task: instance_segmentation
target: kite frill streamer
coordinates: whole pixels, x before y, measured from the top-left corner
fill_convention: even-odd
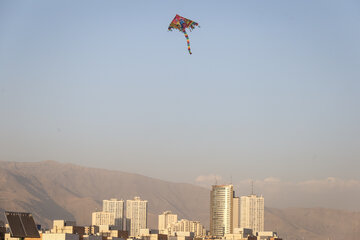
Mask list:
[[[190,43],[188,35],[186,31],[187,27],[191,32],[197,25],[199,27],[198,23],[195,22],[189,19],[187,19],[178,15],[177,14],[170,24],[168,28],[169,31],[171,31],[174,29],[176,29],[180,31],[181,32],[183,32],[187,41],[188,50],[191,55]]]
[[[186,40],[187,38],[187,43],[189,54],[193,54],[191,52],[190,46],[190,43],[188,35],[185,31],[184,33]]]
[[[199,23],[193,22],[189,25],[190,32],[191,31],[194,29],[195,29],[196,26],[201,27],[197,24]]]

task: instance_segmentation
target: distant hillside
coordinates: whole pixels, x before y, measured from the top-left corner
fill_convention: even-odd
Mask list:
[[[360,240],[360,212],[352,212],[339,210],[318,208],[295,208],[281,209],[267,208],[265,211],[265,229],[272,229],[280,234],[284,239],[327,240]]]
[[[48,226],[51,224],[51,219],[75,219],[80,224],[89,224],[91,220],[91,212],[101,209],[102,200],[115,197],[126,200],[138,196],[149,201],[149,225],[157,228],[157,215],[166,210],[171,210],[177,213],[182,218],[193,219],[208,223],[208,203],[209,193],[207,189],[188,184],[172,183],[130,173],[83,167],[71,164],[62,164],[52,161],[45,162],[27,163],[0,162],[0,209],[7,209],[20,211],[24,210],[33,212],[39,222]]]
[[[101,209],[102,200],[114,197],[125,200],[138,196],[149,201],[149,226],[157,228],[157,215],[166,210],[171,210],[178,214],[180,218],[199,220],[205,225],[209,226],[209,190],[204,188],[188,184],[168,182],[135,174],[100,169],[88,168],[71,164],[64,164],[50,161],[31,163],[0,162],[0,211],[8,210],[32,212],[37,222],[49,227],[53,219],[63,219],[76,220],[79,225],[89,224],[91,220],[91,212]],[[265,230],[277,230],[282,237],[289,239],[306,239],[319,240],[338,239],[360,239],[360,213],[326,209],[281,209],[265,208]]]

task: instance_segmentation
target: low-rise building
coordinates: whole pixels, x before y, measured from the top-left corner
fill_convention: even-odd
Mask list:
[[[254,236],[253,231],[252,229],[246,228],[235,228],[233,232],[233,234],[226,234],[226,239],[234,240],[240,237],[243,238],[248,238],[250,236]]]
[[[114,213],[108,212],[93,212],[92,215],[92,225],[98,225],[96,226],[105,225],[115,225],[115,217]]]
[[[187,236],[168,236],[168,240],[193,240],[194,238]]]
[[[276,232],[268,231],[263,231],[261,232],[257,232],[256,234],[257,240],[265,240],[278,239],[278,236]]]
[[[55,233],[53,234],[59,233],[78,234],[80,239],[82,239],[82,237],[85,233],[85,227],[81,226],[76,226],[76,222],[75,221],[59,220],[54,220],[53,223],[53,227],[50,231],[50,233]]]
[[[151,229],[140,229],[140,238],[143,240],[168,240],[168,236],[165,234],[159,234],[159,230]]]
[[[40,234],[40,237],[38,238],[21,238],[11,237],[11,236],[10,232],[5,232],[4,235],[4,236],[3,240],[42,240],[42,233],[38,233]],[[6,231],[6,227],[5,230]]]
[[[45,233],[43,234],[42,235],[42,240],[79,240],[79,236],[78,234],[62,233]]]
[[[83,234],[88,235],[97,235],[95,234],[99,233],[99,226],[93,225],[89,226],[85,226],[84,229],[85,233]]]
[[[15,238],[11,237],[11,236],[9,232],[4,234],[4,239],[7,240],[22,240],[19,238]]]
[[[185,219],[181,219],[180,221],[171,224],[168,230],[169,235],[174,236],[176,232],[193,232],[195,237],[201,236],[205,236],[206,234],[206,230],[202,224],[198,221],[192,221]]]
[[[92,235],[84,235],[83,238],[83,240],[103,240],[103,237],[102,236]]]
[[[242,234],[236,233],[238,234],[225,234],[224,236],[224,240],[243,240],[248,238],[246,237],[244,237],[243,234]]]
[[[104,236],[108,238],[119,238],[126,239],[130,236],[128,236],[128,232],[127,231],[117,230],[110,230],[106,232],[100,232],[100,235],[103,236]]]

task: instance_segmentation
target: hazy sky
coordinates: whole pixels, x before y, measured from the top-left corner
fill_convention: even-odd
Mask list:
[[[51,160],[138,173],[170,181],[193,182],[201,176],[205,179],[217,174],[224,180],[263,179],[271,177],[288,181],[335,178],[360,180],[360,4],[358,0],[348,1],[314,0],[300,1],[144,1],[54,1],[42,0],[30,1],[2,0],[0,7],[0,161],[34,161]],[[168,32],[166,28],[176,13],[198,22],[201,27],[189,33],[193,56],[188,54],[184,35],[176,31]]]

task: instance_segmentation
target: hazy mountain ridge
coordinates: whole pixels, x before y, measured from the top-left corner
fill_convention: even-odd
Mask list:
[[[293,208],[281,209],[267,208],[265,211],[265,222],[267,229],[273,229],[281,234],[282,237],[287,237],[290,239],[314,239],[320,240],[321,239],[325,240],[332,239],[360,239],[360,212],[354,212],[341,210],[318,208]]]
[[[38,216],[43,223],[50,224],[48,217],[44,214],[53,212],[50,219],[64,217],[72,219],[76,218],[78,224],[88,224],[91,220],[91,212],[101,209],[101,200],[116,197],[120,199],[131,199],[135,196],[139,196],[149,201],[149,222],[150,226],[156,227],[157,215],[163,211],[169,209],[178,213],[180,217],[193,219],[193,213],[197,213],[195,220],[203,221],[207,219],[208,211],[208,190],[203,188],[188,184],[167,182],[139,175],[115,171],[99,169],[87,168],[71,164],[62,164],[51,161],[36,163],[23,163],[1,162],[2,179],[0,187],[1,195],[5,197],[3,201],[0,200],[0,207],[7,209],[19,208],[21,210],[25,209],[34,210],[41,212],[39,208],[44,208],[43,214]],[[203,199],[206,199],[207,203],[205,206]],[[60,215],[60,209],[64,209]],[[53,209],[58,209],[54,213]]]
[[[185,218],[193,220],[200,220],[204,225],[209,226],[209,190],[204,188],[189,184],[168,182],[135,174],[118,171],[90,168],[69,164],[64,164],[51,161],[30,163],[0,162],[0,210],[28,211],[34,214],[36,221],[50,227],[52,219],[75,219],[80,225],[89,224],[91,220],[91,212],[101,209],[102,200],[114,197],[126,200],[138,195],[149,201],[149,226],[157,228],[157,215],[166,210],[171,210],[179,215],[179,218]],[[295,208],[283,209],[265,208],[265,229],[278,231],[281,236],[290,239],[328,239],[360,239],[360,213],[337,210],[316,208],[306,209]]]

